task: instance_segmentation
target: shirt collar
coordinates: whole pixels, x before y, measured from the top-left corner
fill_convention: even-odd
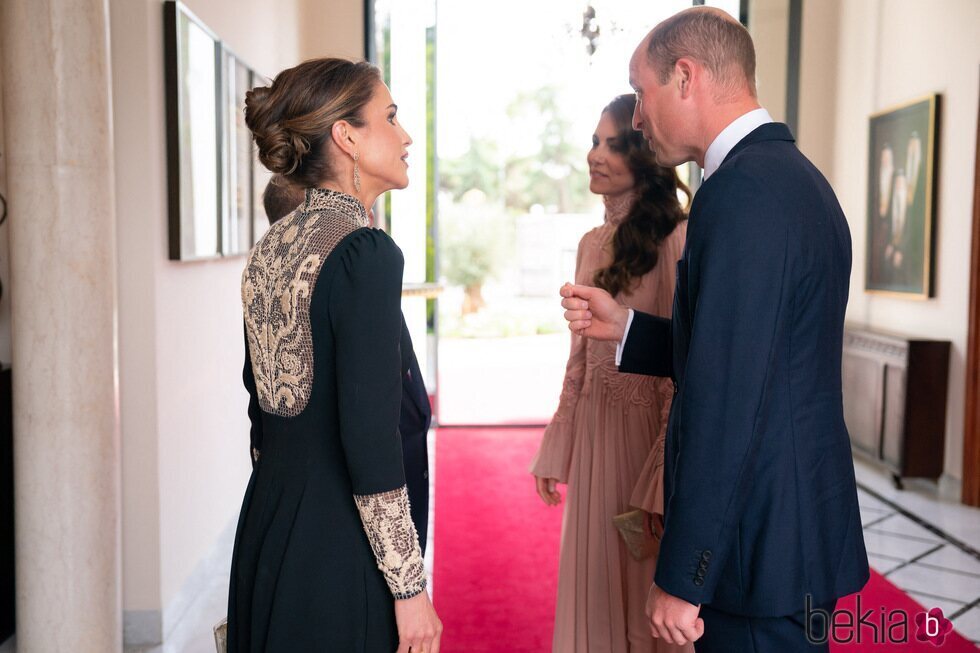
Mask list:
[[[774,122],[768,111],[762,107],[748,112],[736,119],[720,132],[707,149],[704,162],[703,180],[707,180],[719,167],[736,144],[761,125]]]

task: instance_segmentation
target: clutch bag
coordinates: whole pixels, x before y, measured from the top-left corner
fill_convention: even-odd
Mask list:
[[[217,653],[227,653],[227,619],[222,619],[213,629]]]
[[[642,510],[637,509],[614,516],[613,523],[618,530],[624,541],[628,552],[636,561],[641,561],[659,553],[659,541],[651,531],[648,513]]]

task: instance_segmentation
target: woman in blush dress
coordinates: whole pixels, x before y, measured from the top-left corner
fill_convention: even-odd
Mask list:
[[[567,483],[553,648],[554,653],[645,653],[694,650],[653,639],[644,608],[656,566],[656,528],[662,523],[664,437],[673,388],[671,380],[618,372],[615,357],[616,344],[573,335],[559,407],[545,432],[531,470],[544,503],[557,506],[562,501],[555,484]],[[588,157],[591,192],[604,196],[605,223],[584,235],[578,247],[575,283],[603,287],[625,305],[666,318],[671,314],[676,266],[685,243],[686,217],[677,192],[691,195],[672,169],[659,166],[641,134],[631,128],[636,97],[625,94],[614,99],[602,112]],[[648,551],[641,561],[631,556],[612,518],[637,509]]]

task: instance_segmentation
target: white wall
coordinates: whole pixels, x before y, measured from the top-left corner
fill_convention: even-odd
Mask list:
[[[166,214],[160,213],[156,281],[157,337],[157,412],[160,485],[160,530],[162,602],[168,606],[186,579],[239,508],[250,468],[246,412],[247,398],[241,379],[244,351],[240,293],[240,280],[244,257],[194,264],[171,262],[165,259]],[[232,0],[192,0],[186,5],[243,59],[262,74],[271,76],[299,62],[297,35],[299,22],[298,1]],[[163,94],[154,108],[163,119]],[[160,8],[157,0],[148,0],[152,12]],[[159,69],[162,81],[162,44],[160,40]]]
[[[962,479],[964,399],[970,252],[980,45],[976,28],[980,23],[980,3],[975,0],[944,0],[935,3],[916,0],[850,0],[843,2],[805,2],[801,91],[801,148],[824,164],[851,226],[854,260],[847,317],[851,323],[889,329],[910,335],[951,340],[952,350],[946,425],[945,474],[954,479]],[[936,261],[935,298],[924,301],[906,300],[864,293],[868,125],[868,115],[887,107],[934,92],[942,93],[941,132],[939,143],[935,253]]]
[[[159,621],[222,531],[237,515],[250,468],[248,454],[247,397],[242,385],[243,337],[239,288],[244,257],[184,264],[167,260],[167,200],[162,3],[158,0],[110,0],[119,260],[119,332],[123,467],[124,611]],[[187,6],[254,69],[270,77],[305,58],[326,53],[359,55],[363,47],[360,0],[331,3],[329,11],[315,0],[187,0]],[[344,47],[319,51],[320,42]]]

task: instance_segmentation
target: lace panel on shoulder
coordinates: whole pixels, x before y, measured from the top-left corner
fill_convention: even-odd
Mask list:
[[[378,564],[395,599],[409,598],[422,592],[426,586],[424,565],[417,533],[411,518],[407,487],[403,486],[395,490],[371,495],[353,495],[360,513],[363,524]]]
[[[357,199],[341,193],[320,189],[307,189],[305,202],[296,210],[272,226],[251,252],[242,277],[242,300],[249,350],[260,407],[267,412],[285,417],[297,416],[305,409],[313,384],[313,356],[310,320],[310,301],[323,262],[342,239],[358,229],[368,225],[367,215]]]

